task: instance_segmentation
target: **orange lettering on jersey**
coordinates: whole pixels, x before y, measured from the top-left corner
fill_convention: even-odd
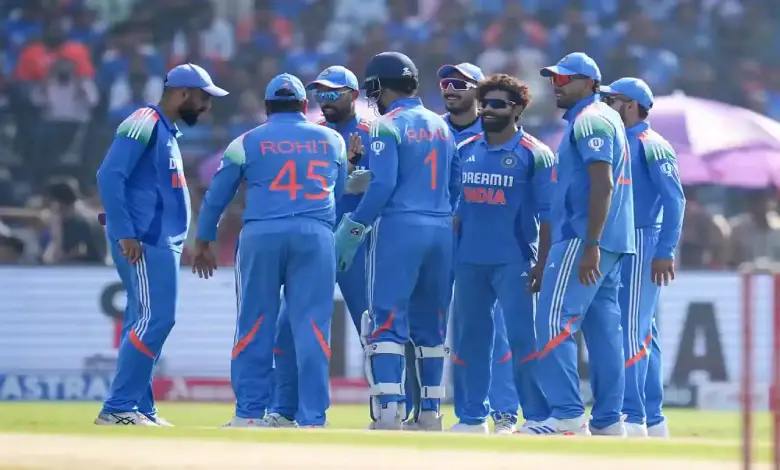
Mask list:
[[[324,153],[328,152],[327,151],[329,142],[326,140],[322,140],[320,141],[316,141],[316,144],[319,144],[321,147],[319,151],[319,152]],[[315,148],[316,150],[316,146],[315,144]]]
[[[172,173],[172,178],[171,185],[172,183],[172,188],[179,189],[185,188],[187,187],[187,183],[184,175],[176,172]]]
[[[420,128],[422,129],[407,129],[405,133],[408,143],[417,143],[425,141],[429,142],[445,140],[449,140],[449,136],[447,130],[438,128],[430,130],[431,129]]]
[[[314,141],[309,141],[305,142],[295,142],[296,150],[296,151],[300,153],[304,151],[308,153],[313,153],[313,147],[316,147],[316,142]]]
[[[505,194],[503,189],[464,187],[464,197],[467,202],[476,203],[484,203],[498,205],[506,205],[506,201]]]
[[[283,140],[278,142],[277,143],[277,148],[279,153],[285,154],[289,154],[294,152],[295,151],[295,147],[294,143],[290,141]]]
[[[553,167],[551,173],[551,180],[552,182],[556,182],[558,181],[557,172],[557,167]]]
[[[267,153],[276,153],[275,144],[275,142],[271,141],[260,141],[260,150],[262,155],[265,155]]]

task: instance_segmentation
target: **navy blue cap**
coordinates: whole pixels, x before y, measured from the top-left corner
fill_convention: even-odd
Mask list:
[[[168,72],[165,82],[165,86],[171,88],[200,88],[210,95],[217,97],[222,97],[229,94],[227,91],[215,85],[209,74],[201,67],[195,64],[187,63],[175,67]]]
[[[607,86],[600,86],[600,93],[607,95],[622,95],[636,102],[643,107],[650,110],[653,106],[654,98],[652,91],[647,83],[639,78],[626,77],[618,80]]]
[[[459,73],[469,79],[477,82],[483,80],[485,76],[482,70],[477,66],[467,62],[456,65],[444,65],[438,70],[437,75],[441,78],[446,78],[455,72]]]
[[[593,59],[585,53],[580,52],[576,52],[567,55],[560,60],[556,65],[543,68],[540,72],[542,76],[547,77],[554,75],[582,75],[590,78],[596,81],[601,81],[602,77],[599,67]]]
[[[366,66],[364,82],[368,82],[379,79],[400,79],[405,78],[417,80],[419,75],[417,67],[409,57],[399,52],[384,52],[374,56]]]
[[[315,88],[319,85],[331,88],[341,88],[346,87],[355,90],[359,90],[359,85],[358,80],[354,73],[348,69],[342,66],[331,66],[322,71],[315,80],[306,85],[306,90],[311,90]]]
[[[273,78],[267,85],[264,99],[268,101],[277,100],[293,100],[302,101],[306,99],[306,94],[305,89],[301,81],[295,75],[284,73]],[[290,90],[294,93],[292,95],[282,96],[275,94],[282,89]]]

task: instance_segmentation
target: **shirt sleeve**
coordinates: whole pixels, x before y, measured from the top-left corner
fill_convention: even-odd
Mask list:
[[[219,166],[204,197],[198,217],[196,238],[205,241],[215,241],[217,237],[217,230],[219,221],[226,207],[235,196],[243,178],[246,161],[246,154],[243,143],[244,134],[236,139],[226,148]]]
[[[541,222],[548,222],[550,219],[549,213],[552,196],[553,170],[555,163],[555,157],[553,153],[549,148],[540,146],[531,151],[532,156],[531,167],[532,172],[531,183],[532,192],[535,210]]]
[[[682,230],[685,205],[685,199],[675,153],[671,146],[665,143],[649,142],[642,142],[642,147],[648,167],[650,178],[659,193],[663,209],[663,215],[658,243],[656,249],[655,257],[661,259],[673,259],[675,251],[680,239]]]
[[[118,128],[114,139],[97,173],[97,184],[100,197],[105,210],[107,231],[111,237],[118,240],[136,238],[140,235],[135,230],[133,221],[127,208],[126,187],[131,174],[146,151],[147,147],[156,137],[158,117],[156,112],[150,108],[145,108],[136,112],[125,120]]]
[[[583,160],[586,165],[598,161],[614,164],[613,159],[615,140],[615,129],[611,122],[605,117],[597,113],[589,112],[585,112],[576,118],[573,128],[573,132],[576,148],[582,156]]]
[[[449,143],[453,153],[451,164],[449,185],[450,199],[450,203],[453,215],[457,214],[459,209],[462,189],[462,173],[461,154],[460,150],[456,148],[453,140]]]
[[[334,187],[334,193],[335,201],[339,201],[344,193],[346,181],[348,164],[347,157],[347,149],[345,141],[341,135],[337,135],[334,140],[336,143],[336,161],[338,168],[337,178]]]
[[[373,123],[370,131],[368,149],[372,152],[370,164],[371,181],[360,203],[351,217],[353,221],[366,225],[371,225],[387,203],[396,187],[398,174],[399,158],[400,134],[391,121],[380,118]]]

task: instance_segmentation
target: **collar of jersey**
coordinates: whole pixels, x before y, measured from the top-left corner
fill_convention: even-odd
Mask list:
[[[585,98],[584,98],[576,103],[564,113],[563,118],[565,120],[571,122],[577,117],[583,109],[589,105],[599,101],[601,96],[598,94],[594,94]]]
[[[422,106],[422,102],[420,98],[416,97],[407,97],[396,100],[387,107],[386,114],[393,110],[397,108],[409,108],[418,106]]]
[[[487,134],[483,133],[480,140],[485,148],[488,152],[499,151],[513,151],[519,144],[525,133],[522,127],[520,127],[517,133],[511,138],[507,141],[501,145],[496,147],[489,147],[486,139],[486,135]]]
[[[268,116],[267,122],[301,122],[307,120],[304,114],[300,112],[282,112],[278,113],[274,113]]]
[[[447,122],[448,126],[453,133],[458,135],[463,134],[474,135],[478,134],[482,132],[481,118],[477,117],[477,118],[470,126],[460,130],[455,129],[452,123],[451,118],[451,114],[447,113],[445,116],[445,121]]]
[[[633,135],[637,135],[645,131],[650,128],[649,121],[643,120],[631,127],[626,129],[627,134]]]
[[[182,134],[179,129],[177,125],[168,120],[168,119],[159,107],[155,105],[150,105],[148,106],[156,111],[158,115],[160,120],[167,129],[171,133],[177,138],[181,136]]]

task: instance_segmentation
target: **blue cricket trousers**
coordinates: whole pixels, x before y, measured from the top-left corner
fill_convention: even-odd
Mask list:
[[[366,284],[366,260],[365,256],[366,248],[366,243],[363,243],[358,249],[349,270],[342,272],[337,272],[337,282],[353,322],[359,334],[360,328],[361,317],[368,308]]]
[[[516,389],[514,371],[515,367],[507,333],[507,327],[504,318],[504,311],[497,302],[493,307],[493,315],[495,331],[495,339],[493,347],[493,358],[491,374],[491,381],[488,396],[491,415],[495,421],[507,415],[516,418],[518,407],[520,406],[518,393]],[[465,394],[469,384],[464,375],[461,367],[453,367],[454,404],[456,417],[463,415],[462,406],[465,401]],[[453,337],[461,334],[457,330],[453,321]],[[453,365],[458,366],[458,362],[454,360]]]
[[[236,399],[236,417],[261,419],[272,402],[274,387],[273,379],[274,350],[280,306],[280,290],[283,286],[290,329],[294,346],[284,353],[294,358],[297,372],[298,408],[295,416],[301,426],[325,424],[325,415],[330,403],[329,392],[330,324],[333,312],[333,291],[335,283],[335,246],[331,227],[320,221],[303,217],[251,222],[245,224],[239,237],[236,265],[238,316],[231,365],[231,381]]]
[[[368,300],[373,329],[370,339],[371,343],[389,342],[404,345],[411,340],[415,347],[431,348],[444,345],[446,330],[446,314],[451,294],[451,270],[453,250],[452,222],[450,217],[434,217],[415,214],[391,214],[380,217],[374,224],[370,236],[367,267]],[[404,384],[405,356],[393,354],[375,354],[370,358],[374,383]],[[417,360],[417,376],[422,388],[442,386],[444,357],[428,357]],[[421,411],[439,411],[440,399],[422,396]],[[379,395],[380,404],[406,401],[405,395]]]
[[[506,401],[511,403],[505,412],[517,417],[518,399],[526,419],[540,421],[550,417],[544,395],[537,380],[536,341],[534,329],[535,296],[527,291],[527,274],[530,264],[526,262],[498,265],[478,265],[460,262],[456,267],[455,294],[455,308],[453,314],[453,360],[457,378],[456,387],[461,384],[464,389],[455,396],[462,399],[463,403],[456,402],[456,414],[461,422],[468,424],[479,424],[485,422],[490,412],[488,404],[490,392],[496,383],[492,374],[496,363],[508,364],[514,381],[514,386]],[[508,340],[511,351],[495,351],[494,344],[502,329]],[[501,411],[495,402],[490,402],[490,406],[495,410]],[[494,308],[497,300],[501,308]],[[497,315],[503,309],[503,318]]]
[[[660,345],[658,328],[655,319],[652,326],[652,333],[651,350],[648,364],[647,379],[645,386],[645,407],[647,418],[647,426],[653,426],[659,424],[665,420],[662,410],[664,397],[664,386],[662,352]]]
[[[118,354],[116,374],[112,383],[110,395],[104,404],[102,413],[119,413],[137,410],[147,415],[153,415],[155,411],[151,385],[155,363],[159,357],[164,343],[174,325],[177,302],[179,272],[181,253],[171,249],[142,244],[143,253],[140,260],[132,266],[123,255],[117,240],[108,240],[113,260],[127,294],[127,302]]]
[[[624,388],[624,372],[623,343],[618,295],[622,254],[610,252],[602,249],[599,268],[603,276],[595,285],[586,286],[578,280],[578,268],[585,246],[579,238],[553,243],[545,267],[536,320],[536,331],[539,354],[539,378],[551,410],[551,417],[559,419],[572,419],[583,415],[585,411],[579,388],[577,345],[573,335],[578,329],[582,330],[588,349],[594,402],[591,425],[600,430],[617,422],[621,419]]]
[[[652,349],[654,319],[660,295],[660,287],[652,282],[651,270],[659,233],[659,228],[650,227],[636,230],[637,250],[636,256],[626,258],[622,260],[622,286],[619,299],[622,315],[622,325],[624,337],[625,379],[625,391],[623,409],[627,422],[637,424],[646,423],[646,386],[648,378],[648,364],[655,354]],[[655,412],[660,415],[660,409]]]

